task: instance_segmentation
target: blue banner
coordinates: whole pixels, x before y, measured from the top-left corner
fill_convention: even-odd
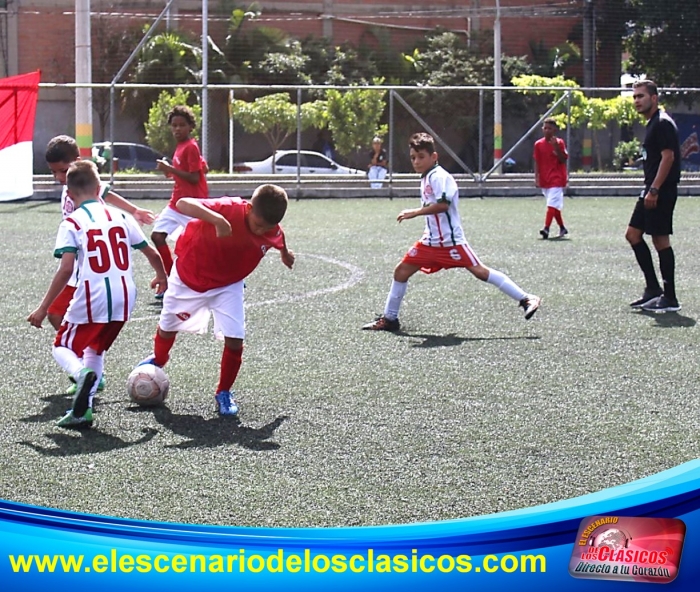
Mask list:
[[[270,528],[224,527],[129,520],[35,507],[6,501],[0,503],[0,581],[2,590],[47,590],[54,592],[80,589],[146,591],[239,590],[330,590],[334,591],[450,590],[528,590],[607,591],[635,585],[633,576],[641,572],[646,582],[655,582],[656,572],[670,574],[663,590],[697,590],[700,573],[700,459],[638,481],[574,499],[516,511],[443,522],[349,528]],[[677,537],[659,551],[633,552],[628,543],[645,540],[646,549],[654,549],[648,538],[635,532],[637,523],[651,533]],[[591,545],[581,556],[596,558],[584,566],[592,577],[596,569],[602,579],[577,578],[577,545]],[[630,574],[629,583],[604,579],[605,570],[617,572],[617,560],[622,574]],[[615,532],[624,532],[623,548],[615,551]],[[677,520],[637,521],[621,517],[639,517]],[[602,553],[591,553],[593,544],[608,545]],[[638,563],[653,557],[655,568]]]
[[[700,116],[692,114],[670,114],[678,126],[679,138],[681,146],[681,166],[682,170],[691,171],[700,171]]]

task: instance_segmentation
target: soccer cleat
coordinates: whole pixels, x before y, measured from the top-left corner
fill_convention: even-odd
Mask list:
[[[367,324],[362,327],[363,330],[384,331],[396,332],[400,330],[400,323],[398,319],[389,319],[383,315],[381,315],[372,322]]]
[[[524,309],[525,315],[525,319],[528,320],[533,316],[540,306],[541,302],[541,298],[535,295],[528,295],[519,302],[520,306]]]
[[[73,398],[72,413],[75,418],[82,418],[89,408],[89,399],[92,388],[97,380],[97,376],[95,372],[88,368],[83,368],[78,377],[76,384],[76,393]]]
[[[106,384],[104,371],[102,375],[100,378],[97,389],[97,392],[101,392],[104,391]]]
[[[227,391],[221,391],[215,395],[216,407],[220,416],[236,416],[239,412],[239,408],[231,392]]]
[[[565,235],[568,235],[568,231],[565,227],[561,227],[559,233],[559,238],[563,238],[567,236]]]
[[[67,428],[74,428],[78,429],[91,427],[93,423],[93,416],[92,409],[88,408],[84,415],[79,417],[75,415],[73,410],[69,410],[63,418],[57,422],[57,426]]]
[[[548,239],[549,237],[549,228],[543,228],[543,229],[539,231],[539,233],[544,240]]]
[[[158,300],[162,300],[164,297],[165,291],[161,292],[159,292],[154,295],[154,298]]]
[[[664,295],[662,295],[649,301],[641,307],[645,311],[658,313],[675,312],[679,311],[681,307],[678,301],[670,299]]]
[[[163,367],[158,364],[155,363],[155,356],[156,355],[152,354],[137,364],[137,367],[150,364],[155,366],[158,367]]]
[[[67,395],[74,396],[77,391],[77,384],[73,381],[70,386],[66,389],[65,394]]]
[[[642,297],[630,303],[630,307],[637,309],[641,309],[647,304],[659,297],[663,293],[661,289],[655,290],[651,290],[645,289]]]

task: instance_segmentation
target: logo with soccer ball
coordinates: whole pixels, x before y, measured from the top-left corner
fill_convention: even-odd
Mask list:
[[[170,385],[169,379],[163,369],[152,364],[144,364],[135,368],[128,377],[127,384],[127,392],[131,400],[140,406],[147,407],[151,407],[161,405],[168,397]]]

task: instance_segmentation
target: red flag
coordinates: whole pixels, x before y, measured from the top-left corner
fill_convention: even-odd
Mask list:
[[[0,185],[0,201],[29,197],[33,194],[33,148],[32,143],[40,77],[40,70],[36,72],[0,79],[0,177],[3,181]]]

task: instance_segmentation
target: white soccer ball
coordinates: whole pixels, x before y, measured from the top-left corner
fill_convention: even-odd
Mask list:
[[[127,392],[132,401],[138,405],[147,407],[156,406],[162,404],[168,396],[170,384],[169,379],[163,369],[152,364],[144,364],[135,368],[130,374],[127,381]]]

